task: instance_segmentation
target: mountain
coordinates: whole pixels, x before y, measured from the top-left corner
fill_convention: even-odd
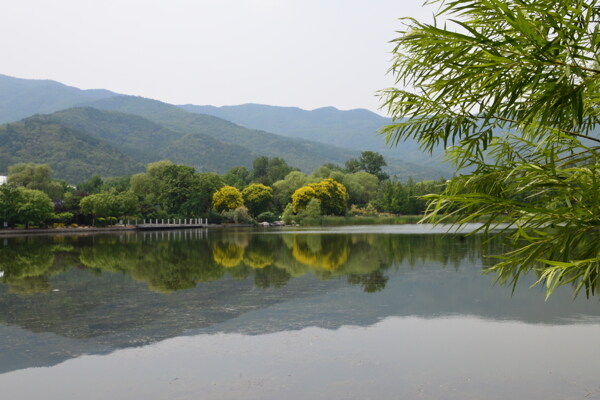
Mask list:
[[[377,133],[382,127],[391,123],[391,119],[383,117],[366,109],[358,109],[343,111],[330,106],[309,111],[294,107],[283,107],[255,104],[248,104],[218,107],[212,106],[200,106],[187,104],[179,107],[191,112],[216,116],[249,128],[275,132],[282,135],[306,139],[333,145],[342,145],[347,148],[360,151],[369,150],[379,152],[387,158],[394,158],[406,161],[431,164],[432,160],[428,154],[421,151],[417,142],[413,140],[402,142],[396,147],[385,146],[385,138]]]
[[[215,171],[223,173],[235,166],[240,165],[250,167],[256,156],[245,148],[236,144],[228,144],[219,141],[210,136],[200,133],[185,133],[174,131],[140,116],[88,107],[80,107],[59,111],[47,117],[65,126],[88,133],[113,145],[134,159],[145,164],[163,159],[168,159],[174,162],[191,166],[202,172]]]
[[[55,113],[52,117],[54,122],[82,134],[86,134],[116,148],[132,162],[146,163],[160,159],[170,159],[175,162],[193,166],[201,171],[224,172],[233,166],[250,166],[254,158],[261,155],[284,158],[289,164],[308,172],[326,163],[344,164],[348,159],[358,157],[362,150],[379,150],[364,143],[363,133],[380,127],[385,118],[365,110],[342,112],[333,108],[327,108],[311,111],[290,108],[249,105],[250,109],[245,112],[247,117],[257,119],[263,114],[260,110],[291,110],[290,114],[296,117],[282,120],[279,125],[270,125],[271,130],[284,135],[245,127],[213,115],[191,112],[176,106],[145,98],[121,95],[105,90],[82,90],[53,81],[20,79],[0,75],[0,122],[13,121],[39,113]],[[399,161],[383,152],[388,162],[387,172],[403,180],[411,176],[416,180],[438,178],[446,174],[430,161],[413,163],[408,155]],[[333,127],[338,126],[338,131],[349,131],[350,125],[355,125],[353,137],[341,135],[331,138],[323,132],[334,132]],[[0,161],[0,165],[7,165],[7,159],[16,160],[10,152]],[[112,114],[93,112],[91,108],[111,112]],[[319,123],[325,124],[321,131],[308,129],[318,127]],[[306,122],[302,122],[306,115],[313,116]],[[1,152],[8,151],[1,143]],[[48,153],[49,160],[58,160]],[[291,137],[294,133],[303,137]],[[37,162],[49,162],[43,158]],[[212,107],[213,111],[224,109]],[[407,152],[421,155],[417,151]]]
[[[105,110],[110,110],[133,114],[146,118],[176,132],[192,134],[205,134],[225,143],[236,144],[245,147],[253,154],[284,158],[289,164],[308,172],[326,163],[335,163],[342,164],[350,158],[359,157],[359,151],[341,148],[331,145],[308,140],[283,136],[264,131],[245,128],[226,120],[214,116],[189,112],[178,107],[158,101],[134,96],[117,96],[86,103],[87,106]],[[438,178],[445,174],[438,169],[399,160],[387,160],[390,167],[387,171],[403,180],[411,176],[416,180]]]
[[[0,125],[0,171],[7,171],[9,165],[26,162],[45,163],[49,164],[53,169],[55,178],[63,179],[70,183],[76,183],[97,174],[103,176],[114,176],[134,173],[143,171],[143,165],[120,151],[115,147],[84,132],[61,125],[47,116],[39,115],[13,123]]]
[[[49,113],[74,106],[80,103],[114,96],[115,93],[105,90],[83,90],[65,85],[55,81],[23,79],[0,75],[0,123],[16,121],[36,114]]]

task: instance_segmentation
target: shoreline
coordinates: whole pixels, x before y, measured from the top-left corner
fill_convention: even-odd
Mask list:
[[[52,235],[75,234],[79,235],[84,234],[91,233],[95,234],[102,233],[129,232],[156,231],[166,230],[168,229],[158,227],[154,229],[139,229],[137,226],[128,226],[100,227],[57,228],[20,228],[0,229],[0,237],[6,237],[38,235]],[[179,226],[175,228],[170,228],[170,230],[210,229],[216,228],[219,229],[229,228],[254,227],[254,225],[244,224],[213,224],[202,227],[191,226],[189,227]]]

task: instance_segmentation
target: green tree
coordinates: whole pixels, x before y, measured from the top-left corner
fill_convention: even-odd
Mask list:
[[[384,180],[389,178],[389,175],[383,172],[382,169],[387,164],[383,156],[379,153],[371,151],[363,151],[359,159],[350,159],[345,163],[345,168],[348,173],[355,173],[360,171],[364,171],[370,174],[377,176],[379,180]]]
[[[246,167],[241,166],[237,166],[230,169],[223,177],[223,181],[228,185],[233,186],[241,190],[243,188],[249,183],[250,177],[250,173]]]
[[[16,222],[17,224],[19,218],[18,213],[18,205],[22,202],[21,193],[14,185],[5,184],[0,186],[0,216],[1,222],[6,222],[11,228]]]
[[[260,184],[252,184],[244,188],[242,192],[241,192],[246,206],[251,214],[255,216],[268,210],[271,204],[273,193],[273,188]]]
[[[52,170],[50,166],[46,164],[25,163],[21,163],[8,167],[8,183],[12,184],[16,186],[21,186],[30,189],[40,190],[47,194],[53,200],[60,200],[63,196],[64,190],[63,186],[60,182],[52,181],[50,178],[52,174]]]
[[[115,193],[117,192],[104,192],[85,197],[80,202],[80,209],[83,214],[92,215],[96,218],[120,217],[136,214],[139,208],[137,196],[131,192]]]
[[[389,144],[397,144],[402,139],[415,138],[429,151],[440,145],[454,145],[446,152],[462,174],[450,181],[442,194],[429,196],[430,203],[427,220],[443,221],[450,216],[458,216],[460,224],[485,218],[484,231],[505,223],[510,227],[516,248],[494,267],[503,281],[516,279],[520,273],[531,267],[540,269],[549,294],[559,284],[574,282],[576,292],[584,286],[588,294],[594,290],[600,271],[600,174],[598,125],[600,121],[600,33],[598,26],[600,7],[598,0],[519,0],[453,1],[433,0],[441,6],[439,16],[448,20],[444,27],[405,18],[406,27],[395,41],[392,70],[397,82],[408,89],[391,88],[382,92],[383,102],[395,122],[383,129]],[[472,172],[459,169],[470,166]]]
[[[94,176],[85,181],[82,182],[77,185],[77,190],[85,192],[91,194],[99,193],[104,182],[99,175],[94,175]]]
[[[242,194],[238,189],[232,186],[224,186],[214,193],[213,198],[213,206],[216,211],[220,212],[229,210],[233,210],[244,205]]]
[[[308,177],[303,173],[299,171],[293,171],[288,173],[284,179],[278,181],[273,184],[273,200],[277,209],[279,210],[283,210],[287,204],[292,201],[292,194],[299,188],[305,185],[308,181]]]
[[[295,169],[289,166],[284,159],[277,157],[269,158],[265,156],[261,156],[254,160],[251,181],[257,183],[261,183],[265,185],[271,185],[275,182],[284,178],[288,174]]]
[[[49,196],[45,193],[39,190],[29,189],[22,187],[18,187],[17,189],[19,193],[19,202],[16,209],[17,213],[17,221],[26,225],[29,226],[30,223],[37,224],[43,224],[50,220],[53,216],[54,206]]]

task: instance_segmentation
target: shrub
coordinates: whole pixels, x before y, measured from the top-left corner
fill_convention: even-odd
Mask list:
[[[278,219],[276,215],[272,212],[267,211],[260,214],[256,218],[258,222],[270,222],[268,223],[274,222]]]

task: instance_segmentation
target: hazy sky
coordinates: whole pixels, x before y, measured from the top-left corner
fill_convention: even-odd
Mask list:
[[[407,16],[430,20],[435,7],[422,8],[422,0],[89,0],[4,0],[1,5],[0,44],[2,59],[0,73],[23,78],[50,79],[81,88],[104,88],[126,94],[139,95],[177,104],[187,103],[221,105],[255,103],[300,107],[310,109],[331,105],[341,109],[364,108],[376,111],[380,104],[374,93],[394,83],[387,73],[392,46],[389,42],[401,26],[398,18]]]

